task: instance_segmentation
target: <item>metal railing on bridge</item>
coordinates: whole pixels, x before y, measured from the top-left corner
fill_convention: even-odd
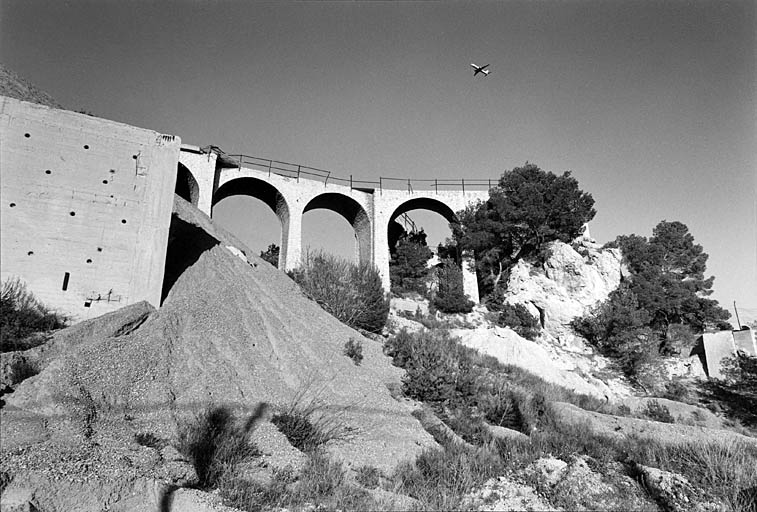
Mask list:
[[[236,162],[239,168],[245,167],[267,172],[269,176],[276,175],[295,179],[299,182],[301,178],[319,181],[323,181],[324,185],[330,183],[338,183],[354,189],[363,190],[367,189],[372,190],[407,190],[407,192],[434,190],[436,192],[451,190],[478,190],[482,191],[490,189],[497,184],[497,179],[416,179],[385,177],[379,177],[378,181],[364,180],[355,180],[351,174],[348,178],[333,176],[330,171],[302,165],[240,154],[241,155],[227,155],[228,158]]]

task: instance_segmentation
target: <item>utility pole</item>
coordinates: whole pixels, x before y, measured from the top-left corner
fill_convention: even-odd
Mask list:
[[[737,330],[739,330],[741,329],[741,325],[740,320],[738,315],[738,311],[736,305],[736,301],[733,302],[735,313],[736,313],[737,323]]]

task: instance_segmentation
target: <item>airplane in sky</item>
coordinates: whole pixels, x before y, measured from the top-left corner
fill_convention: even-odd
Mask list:
[[[485,77],[486,75],[487,77],[490,72],[490,71],[486,69],[489,65],[489,64],[483,66],[479,66],[474,63],[471,63],[471,65],[474,69],[474,76],[475,76],[480,73],[483,73]]]

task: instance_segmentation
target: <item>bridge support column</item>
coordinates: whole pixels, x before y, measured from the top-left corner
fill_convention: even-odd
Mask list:
[[[465,294],[473,301],[478,304],[480,300],[477,279],[475,269],[475,261],[472,254],[470,252],[464,251],[462,255],[461,267],[463,276],[463,289]]]
[[[385,293],[389,293],[391,285],[390,281],[389,260],[390,256],[389,251],[388,228],[388,220],[381,218],[374,219],[374,243],[373,248],[374,256],[373,261],[378,270],[381,277],[382,283]]]
[[[297,212],[293,211],[286,220],[282,220],[282,238],[279,267],[287,271],[295,269],[299,267],[301,261],[302,243],[302,211]]]

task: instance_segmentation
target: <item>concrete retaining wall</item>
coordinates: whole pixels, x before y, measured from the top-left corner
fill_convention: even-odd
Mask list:
[[[0,278],[20,277],[43,303],[77,319],[93,317],[142,299],[159,306],[180,143],[179,138],[107,120],[7,98],[0,98]]]

